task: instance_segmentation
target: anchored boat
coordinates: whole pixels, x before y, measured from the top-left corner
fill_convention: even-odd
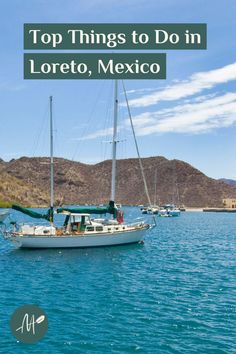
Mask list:
[[[143,207],[140,209],[142,214],[158,214],[159,210],[159,207],[157,206],[151,206],[147,207]]]
[[[51,182],[50,201],[50,208],[46,214],[42,214],[13,204],[12,208],[30,216],[34,218],[44,219],[51,223],[47,226],[39,225],[21,225],[13,224],[12,229],[4,232],[4,237],[14,243],[17,247],[24,248],[58,248],[87,247],[108,246],[135,243],[140,242],[149,228],[153,226],[142,221],[134,223],[125,223],[122,210],[117,207],[115,203],[116,179],[116,156],[117,134],[118,102],[118,81],[115,82],[114,119],[113,129],[112,152],[112,170],[111,193],[111,200],[107,207],[83,208],[58,208],[55,212],[54,207],[54,172],[53,149],[53,131],[52,108],[52,97],[50,97],[50,178]],[[54,223],[54,212],[65,215],[64,225],[60,227],[56,227]],[[90,215],[101,215],[111,214],[113,218],[103,218],[93,219]]]
[[[158,216],[165,217],[175,217],[180,216],[180,209],[179,209],[173,204],[167,204],[161,207],[160,208],[158,214]]]

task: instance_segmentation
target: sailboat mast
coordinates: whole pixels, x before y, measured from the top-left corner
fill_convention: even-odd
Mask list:
[[[54,199],[54,168],[53,151],[53,127],[52,108],[52,96],[50,96],[50,221],[53,222],[53,217]]]
[[[154,206],[156,206],[157,202],[157,169],[155,169],[155,173],[154,186]]]
[[[112,150],[112,171],[111,190],[111,200],[114,201],[115,201],[116,178],[116,157],[117,137],[117,129],[118,109],[118,80],[115,80],[114,97],[114,114],[113,131]]]

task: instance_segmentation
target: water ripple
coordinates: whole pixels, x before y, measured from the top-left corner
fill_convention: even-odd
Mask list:
[[[0,307],[4,310],[1,320],[1,350],[5,353],[102,353],[206,353],[226,354],[235,352],[236,332],[235,312],[236,306],[235,267],[235,238],[236,220],[234,215],[195,213],[183,213],[180,218],[160,218],[156,229],[151,230],[147,236],[144,245],[135,245],[94,249],[46,250],[15,250],[1,239],[0,243],[1,285]],[[49,330],[44,339],[37,344],[28,346],[16,342],[9,330],[9,318],[16,307],[31,302],[42,307],[49,317]],[[138,210],[129,208],[128,212],[131,217],[138,217]]]

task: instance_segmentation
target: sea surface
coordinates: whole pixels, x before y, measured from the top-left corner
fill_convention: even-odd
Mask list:
[[[0,243],[0,306],[1,310],[0,323],[0,353],[8,353],[130,353],[198,353],[227,354],[236,352],[236,214],[218,213],[183,212],[179,218],[157,218],[157,227],[146,233],[145,244],[113,247],[86,249],[37,250],[16,250],[1,238]],[[25,304],[36,304],[47,313],[49,324],[48,332],[42,340],[35,344],[24,344],[18,341],[12,336],[9,325],[10,317],[16,308]],[[131,220],[141,216],[138,208],[125,207],[126,218]],[[14,213],[17,220],[22,218],[19,213]]]

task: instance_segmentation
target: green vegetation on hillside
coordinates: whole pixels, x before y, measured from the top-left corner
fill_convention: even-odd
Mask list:
[[[11,208],[11,207],[13,203],[14,202],[11,202],[0,200],[0,208]]]

